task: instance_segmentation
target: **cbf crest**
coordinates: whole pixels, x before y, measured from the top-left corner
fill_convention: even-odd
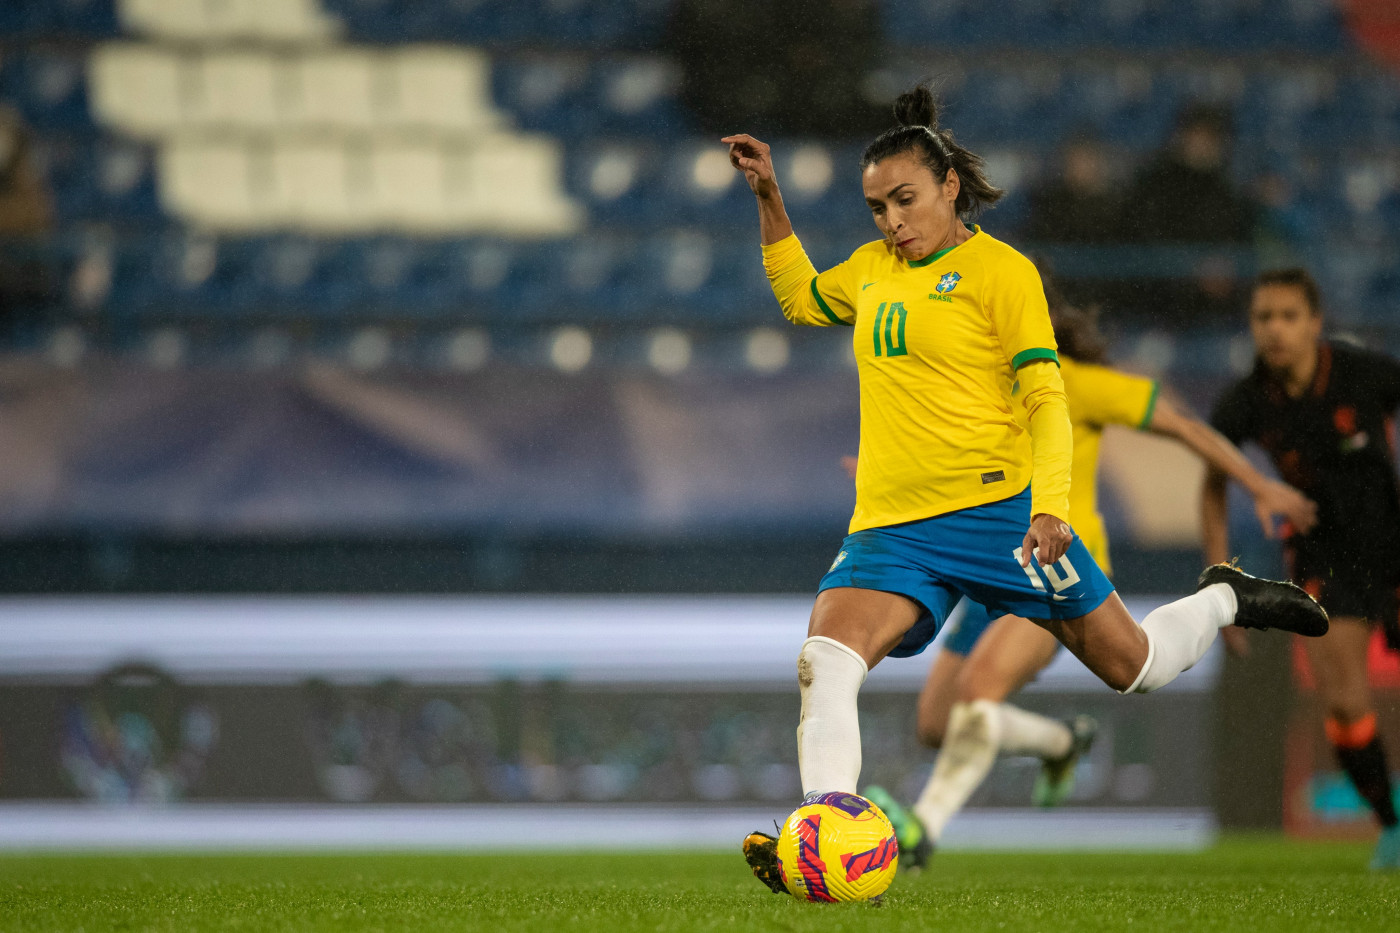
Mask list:
[[[954,272],[950,272],[941,277],[936,287],[936,291],[941,294],[946,294],[954,290],[961,279],[960,273]]]

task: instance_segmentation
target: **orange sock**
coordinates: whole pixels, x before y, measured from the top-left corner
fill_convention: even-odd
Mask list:
[[[1365,747],[1374,739],[1377,729],[1377,716],[1374,710],[1348,725],[1330,716],[1325,722],[1325,732],[1328,739],[1336,748],[1357,749]]]

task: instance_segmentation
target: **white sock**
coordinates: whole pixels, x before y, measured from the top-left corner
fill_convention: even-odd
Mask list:
[[[970,703],[955,703],[951,708],[943,742],[930,779],[912,808],[932,840],[938,840],[947,822],[963,805],[985,778],[996,758],[1000,739],[1000,719],[996,703],[988,700],[977,700]]]
[[[1068,754],[1073,744],[1072,731],[1062,722],[1003,703],[995,705],[999,724],[999,752],[1004,755],[1028,755],[1048,759],[1058,759]]]
[[[1122,693],[1147,693],[1166,685],[1182,672],[1191,668],[1206,652],[1215,639],[1219,629],[1232,624],[1237,610],[1237,601],[1233,591],[1227,584],[1217,583],[1206,587],[1192,595],[1153,610],[1143,621],[1141,627],[1149,641],[1148,657],[1134,683]]]
[[[801,693],[801,717],[797,731],[799,767],[804,797],[815,791],[856,793],[861,765],[861,749],[856,697],[868,673],[867,665],[857,652],[833,639],[815,635],[804,642],[798,658],[798,674]]]

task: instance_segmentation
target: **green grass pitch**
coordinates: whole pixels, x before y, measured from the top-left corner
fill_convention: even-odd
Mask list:
[[[277,855],[0,856],[0,931],[393,930],[689,931],[696,930],[811,931],[815,933],[926,931],[1236,930],[1265,933],[1301,930],[1400,931],[1400,875],[1378,876],[1366,872],[1367,848],[1355,845],[1295,843],[1275,837],[1233,838],[1202,854],[943,854],[922,877],[899,877],[881,904],[814,905],[770,894],[753,880],[737,854]]]

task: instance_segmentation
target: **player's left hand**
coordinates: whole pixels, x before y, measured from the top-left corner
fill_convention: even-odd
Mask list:
[[[1022,567],[1029,566],[1033,555],[1042,567],[1056,562],[1063,557],[1073,539],[1073,531],[1069,524],[1063,520],[1047,513],[1040,513],[1033,517],[1029,528],[1023,540],[1021,562]]]
[[[1317,523],[1317,504],[1289,484],[1270,480],[1254,502],[1256,514],[1266,538],[1271,539],[1275,536],[1275,515],[1281,515],[1301,534],[1307,534]]]

